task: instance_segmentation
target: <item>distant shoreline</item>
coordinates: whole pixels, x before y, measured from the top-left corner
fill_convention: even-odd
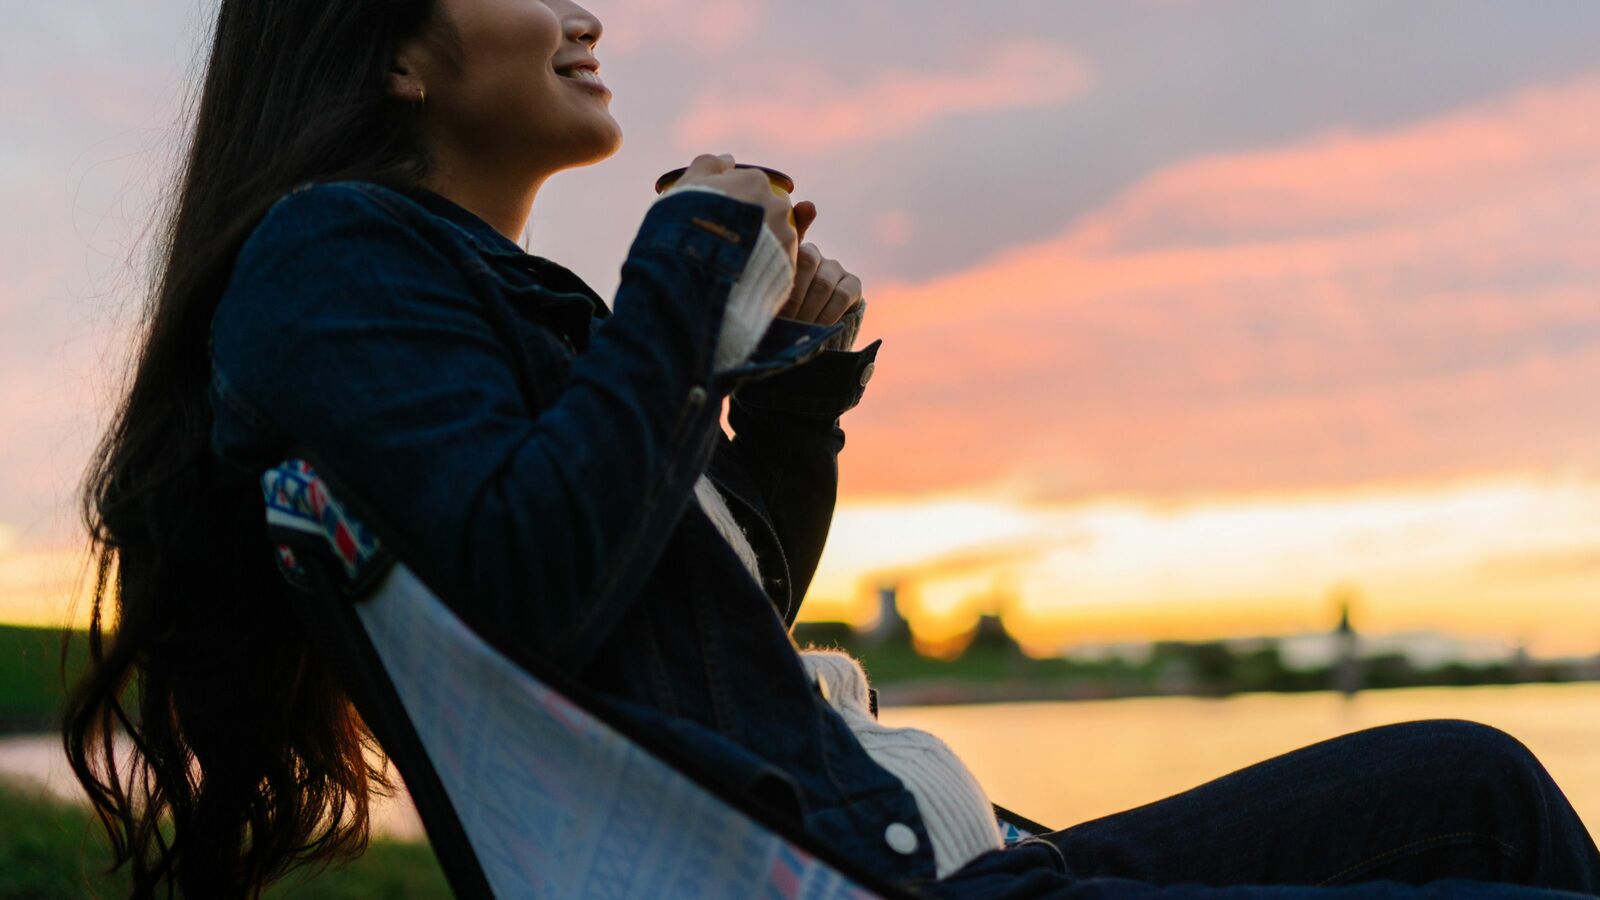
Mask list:
[[[956,679],[916,679],[875,686],[880,706],[952,706],[1009,703],[1082,702],[1145,698],[1171,698],[1220,699],[1248,695],[1272,694],[1291,695],[1338,692],[1326,687],[1299,689],[1259,689],[1232,691],[1133,690],[1120,692],[1082,683],[1059,685],[1023,679],[1015,681],[968,681]],[[1598,683],[1600,679],[1536,679],[1523,681],[1497,682],[1488,681],[1469,684],[1414,684],[1365,687],[1354,694],[1414,689],[1506,687]]]
[[[1152,697],[1218,698],[1257,693],[1296,694],[1330,690],[1330,671],[1286,671],[1273,656],[1220,654],[1215,644],[1159,642],[1157,657],[1144,667],[1115,662],[1090,666],[1063,660],[1033,660],[1006,648],[976,648],[955,661],[939,661],[916,654],[907,644],[842,647],[863,659],[882,706],[929,706],[1040,702],[1074,702]],[[53,628],[0,625],[0,737],[55,732],[66,693],[61,676],[62,630]],[[1534,662],[1523,671],[1504,666],[1456,666],[1417,671],[1380,657],[1366,660],[1361,692],[1400,688],[1600,682],[1600,669],[1595,677],[1563,672]],[[75,665],[86,656],[87,633],[73,632],[72,659]]]

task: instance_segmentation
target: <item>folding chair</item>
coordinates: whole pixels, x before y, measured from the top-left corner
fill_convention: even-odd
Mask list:
[[[857,898],[910,896],[907,892],[846,861],[792,824],[718,786],[711,776],[640,731],[584,703],[585,690],[560,674],[508,659],[468,627],[357,517],[355,496],[336,496],[325,473],[296,458],[267,471],[262,478],[270,534],[283,575],[297,586],[296,607],[352,701],[401,775],[451,887],[459,897]],[[996,807],[1008,843],[1044,829]]]

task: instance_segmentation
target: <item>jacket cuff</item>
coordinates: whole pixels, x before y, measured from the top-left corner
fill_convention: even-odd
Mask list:
[[[762,207],[709,191],[688,190],[655,200],[648,210],[630,253],[663,252],[683,262],[700,266],[732,282],[744,272],[764,226],[765,212]]]
[[[716,353],[715,367],[718,372],[733,369],[747,361],[792,289],[795,270],[769,227],[763,223],[755,248],[748,265],[730,292]]]
[[[807,362],[771,376],[741,384],[733,393],[733,399],[754,409],[835,418],[858,405],[875,370],[875,359],[883,340],[878,339],[860,350],[852,351],[826,349]],[[767,339],[790,343],[818,327],[778,317],[769,330]]]
[[[738,367],[747,361],[793,288],[795,272],[793,265],[770,227],[763,222],[747,265],[730,292],[715,356],[715,368],[719,373]],[[724,197],[730,196],[723,190],[699,184],[684,184],[680,182],[660,196],[655,203],[685,192],[698,192]]]

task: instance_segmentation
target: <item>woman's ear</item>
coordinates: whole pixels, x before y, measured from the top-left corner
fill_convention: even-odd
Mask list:
[[[400,48],[386,75],[387,90],[390,96],[405,102],[423,102],[426,95],[426,86],[421,76],[417,56],[421,49],[415,43],[408,43]]]

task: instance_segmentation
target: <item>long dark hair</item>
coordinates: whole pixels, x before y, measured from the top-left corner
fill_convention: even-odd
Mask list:
[[[129,867],[133,896],[250,897],[300,863],[322,864],[361,852],[368,838],[368,789],[386,786],[367,731],[287,609],[265,536],[263,502],[252,478],[218,468],[208,453],[208,332],[241,243],[277,197],[304,183],[352,178],[404,187],[420,185],[432,170],[414,105],[387,96],[386,80],[400,42],[415,36],[433,42],[446,64],[460,65],[455,36],[431,0],[222,0],[201,86],[192,134],[169,197],[131,383],[87,471],[82,512],[92,545],[92,603],[88,667],[73,687],[62,721],[65,750],[111,840],[115,868]]]

